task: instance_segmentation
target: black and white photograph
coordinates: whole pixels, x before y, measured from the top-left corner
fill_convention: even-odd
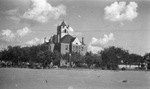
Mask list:
[[[0,89],[150,89],[150,0],[0,0]]]

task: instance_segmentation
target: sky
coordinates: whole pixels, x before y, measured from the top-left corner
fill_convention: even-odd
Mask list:
[[[110,46],[120,47],[126,50],[129,50],[130,53],[135,53],[140,55],[144,55],[146,53],[150,52],[150,1],[148,0],[91,0],[0,0],[0,49],[6,48],[9,45],[15,46],[16,45],[27,46],[41,44],[46,36],[47,41],[52,35],[56,34],[57,27],[63,20],[71,27],[70,34],[76,37],[80,40],[84,37],[84,41],[88,47],[88,51],[92,51],[94,53]]]

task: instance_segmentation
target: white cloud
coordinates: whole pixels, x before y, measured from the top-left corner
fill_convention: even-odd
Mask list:
[[[69,26],[68,30],[70,31],[68,32],[74,32],[74,29],[73,28]]]
[[[138,13],[136,11],[138,6],[137,3],[133,2],[131,2],[127,5],[126,6],[126,2],[115,2],[110,5],[111,6],[107,6],[104,8],[105,14],[105,19],[112,21],[122,21],[126,20],[131,21],[138,16]]]
[[[6,29],[7,30],[2,30],[0,33],[1,38],[2,40],[10,42],[10,41],[14,41],[14,40],[18,41],[20,37],[26,36],[28,33],[32,32],[29,28],[25,27],[23,29],[19,30],[15,31],[17,32],[12,32],[12,30]]]
[[[2,38],[1,39],[8,41],[12,41],[15,36],[15,35],[11,30],[7,29],[6,30],[2,30],[1,33]]]
[[[103,50],[103,46],[107,44],[109,43],[107,42],[114,40],[115,38],[114,39],[114,35],[115,34],[111,33],[108,35],[105,34],[103,38],[98,39],[94,37],[92,39],[88,47],[88,51],[92,51],[93,53],[97,53],[99,51]]]
[[[35,38],[31,40],[26,42],[27,45],[35,45],[43,43],[43,40],[42,40],[38,38]]]
[[[88,51],[90,51],[95,54],[104,49],[102,47],[94,46],[91,45],[91,43],[88,47]]]
[[[68,31],[70,35],[81,35],[83,34],[79,32],[75,32],[73,28],[69,26]]]
[[[1,44],[0,46],[0,50],[3,50],[7,48],[7,45]]]
[[[56,7],[51,6],[51,4],[46,1],[48,0],[31,0],[31,7],[32,8],[28,9],[28,11],[24,13],[23,18],[31,20],[29,19],[34,20],[35,20],[39,22],[43,23],[47,22],[50,18],[53,18],[58,19],[61,15],[65,15],[66,13],[66,7],[64,5],[60,5]]]
[[[98,39],[94,37],[92,39],[90,44],[94,46],[99,46],[107,44],[108,42],[115,39],[114,36],[114,35],[115,34],[111,33],[108,35],[105,34],[103,38]]]
[[[17,30],[17,34],[22,37],[26,35],[32,31],[28,28],[26,27],[20,30]]]
[[[6,36],[11,38],[15,36],[14,35],[12,31],[8,29],[6,30],[2,30],[2,35]]]

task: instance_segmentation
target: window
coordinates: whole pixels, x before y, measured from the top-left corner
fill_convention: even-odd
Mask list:
[[[83,48],[82,46],[82,50],[83,52]]]
[[[76,46],[76,52],[78,52],[78,46]]]
[[[64,33],[66,33],[67,32],[65,28]]]
[[[66,50],[68,50],[68,45],[66,45]]]
[[[73,46],[73,51],[75,51],[75,46]]]

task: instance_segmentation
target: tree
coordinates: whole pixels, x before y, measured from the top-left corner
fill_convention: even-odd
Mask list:
[[[150,69],[150,53],[146,53],[143,57],[143,61],[147,64],[147,68]]]
[[[32,59],[30,57],[30,48],[28,47],[23,47],[22,49],[22,53],[23,55],[21,57],[21,61],[24,62],[29,62],[30,60],[28,59]]]
[[[101,67],[102,61],[101,54],[93,54],[93,56],[94,62],[92,63],[96,64],[96,67]]]
[[[106,48],[100,52],[100,53],[102,57],[102,65],[107,67],[109,69],[116,69],[119,63],[120,65],[121,61],[122,59],[124,63],[128,63],[128,59],[127,61],[128,57],[129,54],[127,50],[123,50],[122,48],[112,46],[108,48]]]
[[[45,57],[45,63],[46,65],[50,64],[53,60],[52,61],[53,52],[49,51],[50,50],[46,50],[44,51]]]
[[[54,65],[56,65],[60,66],[60,60],[62,56],[61,55],[58,51],[54,51],[52,57],[52,61]]]
[[[8,57],[9,61],[12,61],[14,65],[19,65],[20,61],[21,63],[21,58],[23,54],[23,53],[20,46],[16,46],[12,47],[13,46],[8,46],[8,53],[9,59]]]
[[[5,61],[10,60],[8,54],[8,52],[5,48],[4,50],[0,52],[1,54],[0,60],[3,61]]]
[[[37,62],[40,63],[44,63],[44,62],[46,58],[46,57],[43,51],[41,51],[37,53],[37,59],[38,57]]]
[[[72,53],[71,54],[71,60],[74,64],[75,62],[75,65],[78,65],[79,63],[83,63],[82,55],[80,53],[74,52]]]
[[[85,61],[89,68],[94,62],[93,57],[93,53],[92,52],[88,52],[86,53],[84,59],[85,57]]]
[[[69,53],[65,53],[67,54],[62,54],[63,61],[64,60],[65,60],[69,62]]]
[[[141,56],[133,53],[129,55],[129,60],[130,58],[129,64],[137,64],[135,65],[140,64],[141,60],[143,60],[142,56]]]

